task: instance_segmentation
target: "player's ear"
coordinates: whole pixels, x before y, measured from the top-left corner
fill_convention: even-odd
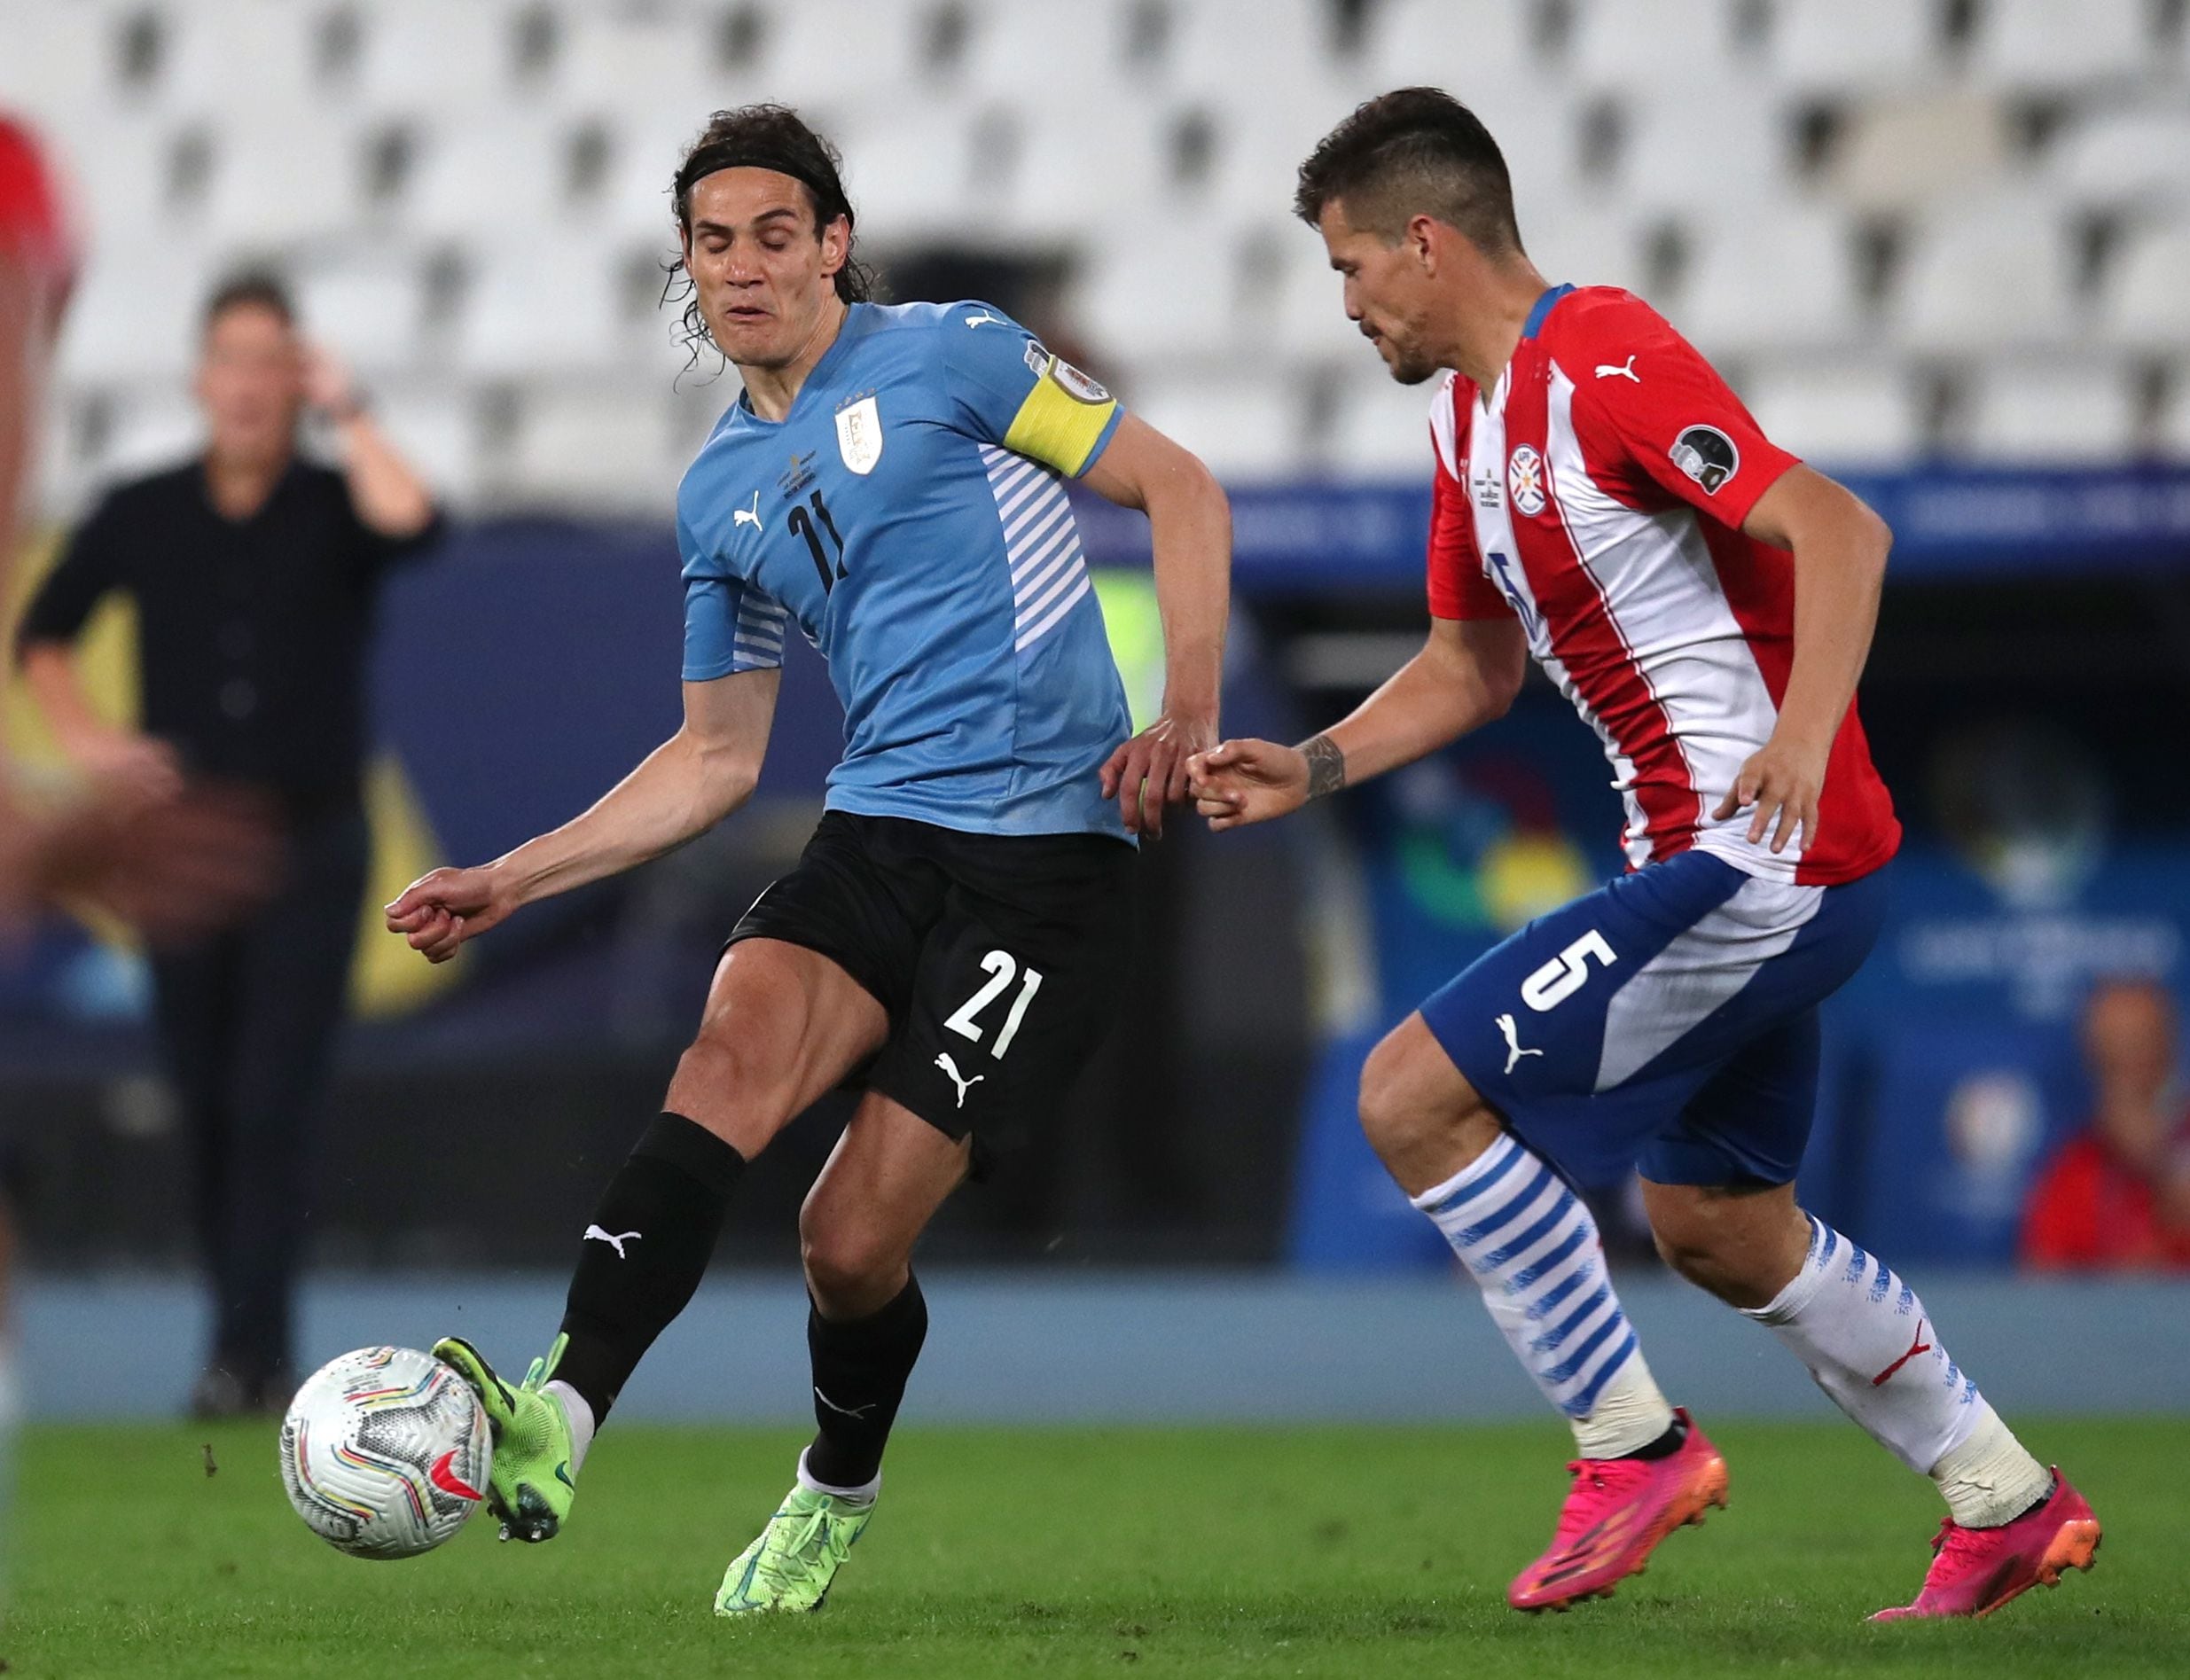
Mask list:
[[[1438,270],[1441,256],[1440,225],[1432,216],[1419,214],[1410,218],[1404,235],[1404,242],[1425,272],[1434,275]]]
[[[841,215],[834,218],[823,228],[821,236],[822,255],[822,270],[825,277],[833,277],[843,269],[848,259],[851,236],[851,225],[849,217]]]

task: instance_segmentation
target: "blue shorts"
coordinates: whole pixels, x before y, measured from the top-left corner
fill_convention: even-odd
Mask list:
[[[1521,928],[1424,1002],[1420,1013],[1457,1067],[1521,1139],[1577,1184],[1616,1183],[1633,1167],[1654,1182],[1685,1184],[1784,1184],[1795,1178],[1812,1124],[1819,1059],[1818,1004],[1856,973],[1874,942],[1889,901],[1886,869],[1837,887],[1806,886],[1748,875],[1713,856],[1694,849],[1625,876]]]

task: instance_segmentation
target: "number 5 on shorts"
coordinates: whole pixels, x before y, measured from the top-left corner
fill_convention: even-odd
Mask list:
[[[1529,1008],[1539,1012],[1549,1011],[1581,988],[1589,977],[1588,958],[1594,957],[1607,970],[1617,958],[1600,933],[1593,928],[1567,946],[1560,954],[1534,972],[1522,983],[1520,995]]]
[[[982,1031],[974,1019],[1010,985],[1021,968],[1017,961],[1003,949],[991,949],[981,961],[990,978],[943,1023],[949,1029],[978,1044],[982,1040]],[[992,1057],[1000,1060],[1008,1050],[1044,978],[1040,972],[1028,966],[1024,972],[1024,981],[991,1049]]]

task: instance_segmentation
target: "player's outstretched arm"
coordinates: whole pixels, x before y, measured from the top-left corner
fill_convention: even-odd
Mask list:
[[[1129,413],[1107,449],[1085,475],[1085,482],[1111,502],[1145,511],[1150,521],[1154,575],[1165,641],[1166,684],[1162,716],[1115,751],[1101,770],[1104,797],[1118,797],[1128,830],[1161,837],[1164,806],[1186,799],[1188,758],[1214,746],[1217,738],[1222,669],[1228,615],[1232,536],[1229,504],[1221,487],[1199,457]]]
[[[1747,534],[1793,553],[1795,590],[1793,658],[1776,725],[1766,745],[1746,762],[1713,817],[1721,821],[1754,806],[1748,838],[1753,844],[1770,832],[1772,851],[1779,853],[1801,832],[1805,846],[1813,840],[1830,748],[1850,704],[1872,642],[1892,534],[1881,519],[1847,488],[1807,466],[1789,467],[1757,500],[1742,526]]]
[[[1188,771],[1198,811],[1218,831],[1287,815],[1307,801],[1419,759],[1507,711],[1526,674],[1527,647],[1520,622],[1509,617],[1463,620],[1434,619],[1424,648],[1342,722],[1296,748],[1258,740],[1229,741],[1191,762]]]
[[[435,963],[450,959],[463,943],[497,925],[521,906],[623,871],[679,846],[711,827],[744,802],[755,786],[772,724],[780,672],[768,668],[685,684],[683,727],[591,808],[570,822],[479,868],[435,870],[415,882],[386,908],[386,926]]]

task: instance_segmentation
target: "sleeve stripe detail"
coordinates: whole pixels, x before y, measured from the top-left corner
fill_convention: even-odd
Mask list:
[[[1015,644],[1015,651],[1023,652],[1040,640],[1062,621],[1073,607],[1087,595],[1091,586],[1091,581],[1083,572],[1079,576],[1076,587],[1041,621],[1020,634]]]
[[[981,453],[998,509],[1014,602],[1015,651],[1025,652],[1063,622],[1070,607],[1087,594],[1091,586],[1068,498],[1058,472],[1009,449],[983,445]]]

